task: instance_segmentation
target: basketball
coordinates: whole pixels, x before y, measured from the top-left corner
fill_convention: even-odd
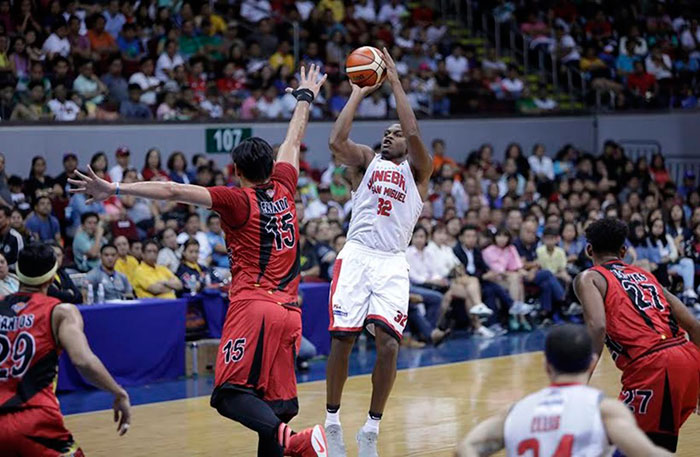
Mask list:
[[[346,59],[346,72],[351,81],[355,84],[361,87],[372,86],[382,81],[386,76],[386,68],[381,51],[376,48],[369,46],[364,46],[354,50]]]

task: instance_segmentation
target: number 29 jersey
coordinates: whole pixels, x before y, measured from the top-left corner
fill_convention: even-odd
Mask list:
[[[636,360],[652,351],[675,345],[686,341],[686,333],[678,326],[663,292],[663,288],[652,274],[643,269],[618,261],[611,261],[591,268],[604,276],[607,283],[607,290],[604,300],[606,320],[606,344],[617,367],[622,371]]]
[[[209,187],[212,200],[212,209],[220,215],[227,245],[232,277],[229,293],[230,300],[268,300],[283,305],[297,305],[300,265],[299,236],[295,200],[297,173],[291,164],[280,162],[275,165],[269,183],[249,188]]]
[[[347,237],[347,241],[356,241],[371,249],[392,253],[404,252],[409,244],[413,230],[422,210],[423,204],[408,159],[397,165],[391,161],[382,159],[380,155],[376,155],[367,168],[360,185],[352,194],[352,214]]]

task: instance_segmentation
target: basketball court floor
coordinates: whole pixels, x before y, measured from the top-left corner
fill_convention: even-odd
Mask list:
[[[379,453],[381,457],[452,456],[455,444],[476,423],[527,394],[547,385],[542,351],[545,334],[537,330],[531,334],[501,337],[491,340],[472,338],[456,338],[435,349],[401,349],[397,379],[380,427]],[[197,379],[163,383],[129,389],[134,405],[132,427],[125,437],[118,437],[112,419],[110,396],[100,392],[70,394],[59,396],[67,425],[88,456],[132,457],[221,456],[256,456],[257,435],[220,416],[208,404],[213,381],[209,376]],[[346,384],[341,411],[341,416],[349,456],[356,455],[354,435],[366,418],[370,395],[371,381],[369,374],[374,362],[374,350],[360,347],[353,353],[350,378]],[[299,377],[300,415],[290,423],[297,430],[325,420],[325,360],[313,361],[311,371]],[[616,396],[619,388],[619,373],[606,352],[592,380],[593,385],[602,389],[609,395]],[[697,456],[700,445],[700,418],[692,416],[681,431],[678,455],[684,457]]]

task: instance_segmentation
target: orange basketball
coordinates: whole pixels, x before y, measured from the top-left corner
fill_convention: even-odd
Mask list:
[[[369,46],[364,46],[354,50],[346,59],[346,72],[351,81],[355,84],[361,87],[372,86],[384,80],[386,76],[386,67],[381,52],[376,48]]]

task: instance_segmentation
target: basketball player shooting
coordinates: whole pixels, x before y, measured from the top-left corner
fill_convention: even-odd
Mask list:
[[[329,454],[334,457],[346,457],[339,414],[342,392],[348,373],[349,356],[356,338],[365,326],[375,335],[377,357],[372,376],[372,396],[367,421],[356,436],[360,457],[377,457],[377,440],[380,421],[396,376],[396,365],[399,345],[407,319],[409,295],[408,265],[405,252],[428,193],[428,184],[432,169],[432,160],[421,138],[416,118],[401,85],[394,62],[385,48],[383,56],[389,82],[394,95],[400,123],[391,125],[385,130],[379,155],[368,146],[354,143],[349,137],[353,119],[361,100],[379,86],[361,87],[353,85],[352,94],[333,127],[330,138],[330,148],[337,159],[350,168],[353,190],[352,215],[345,247],[338,255],[334,269],[329,307],[332,342],[327,367],[327,406],[326,431],[329,442]]]
[[[605,343],[618,369],[622,371],[620,399],[632,410],[640,427],[654,443],[675,453],[680,428],[696,408],[700,386],[700,324],[681,301],[662,286],[651,272],[622,262],[626,253],[627,225],[618,219],[606,218],[593,223],[586,229],[586,253],[593,260],[594,266],[575,277],[574,288],[583,308],[585,320],[592,338],[595,353],[599,356]]]
[[[547,336],[545,344],[546,371],[552,385],[522,399],[503,412],[482,422],[474,428],[457,448],[456,457],[487,457],[505,448],[507,457],[528,456],[585,457],[608,457],[615,451],[610,442],[628,457],[671,457],[670,453],[652,443],[637,426],[633,416],[622,402],[604,397],[602,391],[585,386],[599,358],[594,354],[591,338],[584,327],[568,324],[554,327]]]
[[[301,342],[301,312],[297,302],[299,278],[299,230],[294,200],[298,176],[300,147],[308,121],[310,106],[326,79],[320,76],[318,67],[311,65],[307,74],[302,66],[299,88],[291,92],[298,101],[275,165],[272,147],[260,137],[243,140],[232,152],[235,172],[241,183],[241,188],[215,187],[208,188],[169,182],[109,183],[97,177],[91,169],[78,180],[69,180],[76,188],[71,191],[90,194],[92,200],[102,200],[121,193],[147,198],[180,202],[210,208],[220,214],[231,259],[232,282],[229,293],[230,303],[224,325],[215,368],[215,385],[210,404],[222,415],[240,423],[259,434],[258,457],[327,457],[324,429],[318,425],[295,434],[287,424],[298,412],[295,361]]]

